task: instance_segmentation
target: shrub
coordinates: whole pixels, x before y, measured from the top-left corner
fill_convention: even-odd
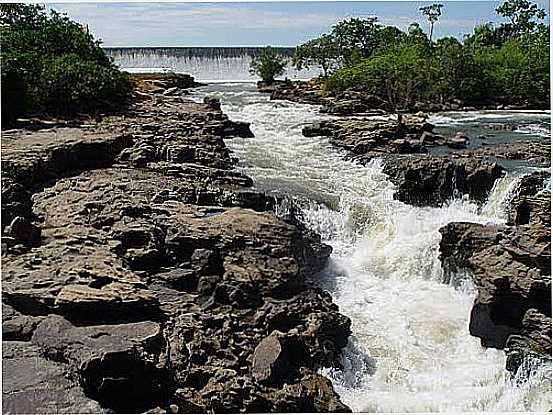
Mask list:
[[[47,13],[43,6],[19,4],[1,4],[0,9],[0,31],[2,70],[1,74],[2,90],[2,110],[3,126],[10,125],[17,117],[34,112],[41,112],[70,115],[79,112],[91,112],[115,110],[124,104],[131,89],[131,83],[127,76],[119,71],[101,49],[100,44],[81,25],[54,11]]]
[[[67,54],[56,58],[44,65],[41,82],[43,89],[37,93],[41,95],[41,103],[47,108],[53,109],[62,114],[71,114],[77,112],[87,112],[100,110],[107,111],[121,107],[130,91],[130,84],[126,75],[110,65],[103,66],[93,61],[83,61],[76,54]]]
[[[261,52],[260,56],[254,58],[251,63],[250,68],[250,73],[259,75],[263,81],[269,84],[273,82],[276,77],[284,74],[287,63],[287,60],[280,55],[278,55],[274,49],[268,46]]]

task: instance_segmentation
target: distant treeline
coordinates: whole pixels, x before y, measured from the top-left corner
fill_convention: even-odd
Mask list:
[[[433,4],[420,9],[429,22],[429,35],[416,23],[411,24],[406,32],[395,27],[380,24],[375,16],[363,19],[354,18],[337,23],[330,32],[297,47],[293,59],[294,64],[299,68],[314,65],[320,66],[324,70],[323,78],[326,89],[332,91],[356,90],[365,92],[380,100],[392,111],[408,109],[416,101],[448,102],[459,101],[465,104],[477,105],[489,102],[539,107],[549,107],[550,93],[549,36],[549,26],[541,22],[546,16],[545,11],[527,0],[507,0],[495,10],[505,21],[497,26],[491,23],[478,26],[461,41],[453,37],[447,37],[436,40],[432,39],[434,25],[439,23],[443,5]]]

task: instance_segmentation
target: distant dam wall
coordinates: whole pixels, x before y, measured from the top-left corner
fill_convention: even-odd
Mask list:
[[[190,74],[200,81],[256,81],[258,77],[249,73],[251,60],[262,52],[263,47],[105,47],[105,51],[120,68],[136,71],[141,69],[145,70],[157,68],[164,68],[179,72]],[[292,67],[289,62],[286,72],[283,76],[292,79],[308,79],[320,74],[318,67],[299,71]],[[280,55],[290,59],[295,49],[287,46],[275,48]]]

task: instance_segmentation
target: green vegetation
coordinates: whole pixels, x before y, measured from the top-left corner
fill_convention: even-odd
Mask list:
[[[451,37],[432,40],[433,27],[442,13],[442,4],[433,4],[420,9],[430,23],[430,36],[426,35],[419,25],[414,23],[404,32],[394,27],[379,24],[377,18],[351,19],[336,24],[329,33],[297,47],[294,61],[298,67],[321,65],[326,89],[330,91],[342,91],[348,89],[363,91],[380,99],[385,107],[394,112],[406,110],[417,102],[458,103],[477,106],[489,103],[511,104],[542,107],[548,107],[550,97],[549,76],[549,26],[540,22],[545,16],[545,12],[527,0],[508,0],[496,9],[497,13],[507,20],[497,26],[490,23],[476,27],[473,32],[461,41]]]
[[[116,68],[102,50],[99,43],[81,25],[54,11],[47,12],[43,6],[28,4],[1,4],[0,9],[1,72],[2,94],[2,113],[3,127],[8,126],[18,117],[33,113],[45,113],[59,115],[69,115],[84,112],[108,111],[118,109],[125,103],[131,88],[131,83],[127,76]]]
[[[430,4],[432,5],[425,6],[420,8],[421,13],[426,17],[430,24],[430,33],[429,37],[430,43],[432,40],[434,25],[439,19],[441,15],[441,10],[444,6],[441,4]]]
[[[265,83],[269,84],[273,83],[276,77],[284,74],[287,63],[287,60],[277,53],[274,49],[268,46],[261,52],[260,56],[254,58],[251,63],[250,68],[250,72],[253,74],[258,74]]]

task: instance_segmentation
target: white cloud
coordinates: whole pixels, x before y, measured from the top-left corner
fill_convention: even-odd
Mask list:
[[[298,29],[304,30],[331,27],[341,16],[337,14],[310,12],[301,14],[281,11],[263,11],[246,5],[230,7],[223,3],[206,5],[191,4],[143,3],[111,4],[92,4],[88,3],[72,4],[65,3],[52,5],[56,10],[68,13],[74,19],[87,24],[95,35],[105,40],[107,45],[117,44],[138,45],[137,38],[165,38],[169,36],[176,38],[196,37],[209,34],[211,30],[275,30]]]

